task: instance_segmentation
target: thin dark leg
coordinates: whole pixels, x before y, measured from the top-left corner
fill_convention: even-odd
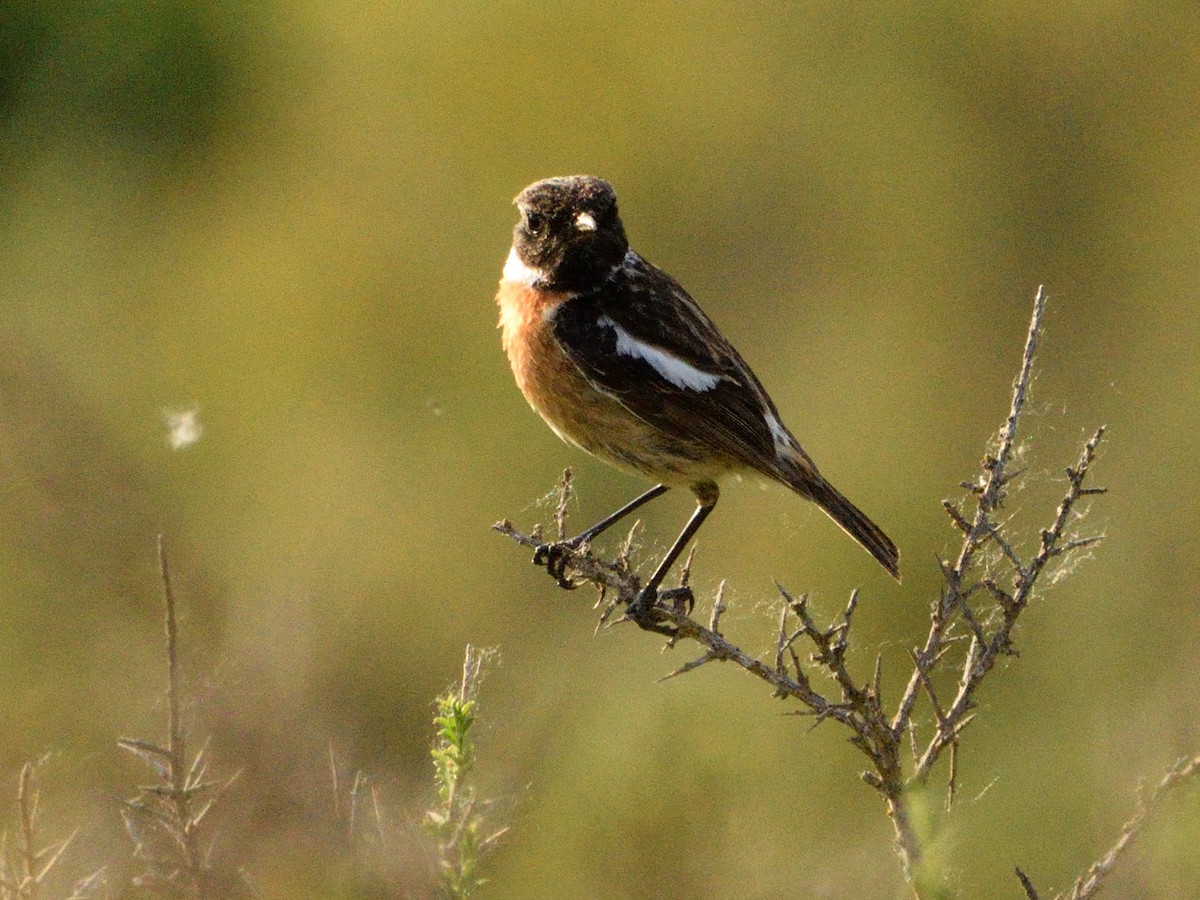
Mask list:
[[[659,484],[639,496],[572,539],[571,543],[577,546],[589,541],[619,521],[630,513],[669,490],[669,485]]]
[[[573,550],[590,541],[635,510],[669,490],[669,485],[658,484],[573,538],[542,545],[536,548],[533,560],[535,565],[544,566],[562,588],[571,589],[577,586],[566,578],[563,571],[567,556],[563,550]]]
[[[636,600],[627,608],[627,616],[637,619],[656,603],[658,595],[658,588],[674,563],[716,505],[716,497],[712,497],[706,504],[702,499],[679,536],[639,594]]]

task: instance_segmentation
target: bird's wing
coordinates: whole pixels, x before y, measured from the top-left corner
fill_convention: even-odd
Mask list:
[[[554,334],[569,358],[594,387],[615,398],[641,420],[670,437],[723,454],[768,475],[776,472],[777,442],[790,439],[770,399],[745,362],[680,285],[663,272],[633,254],[600,291],[571,298],[560,306],[554,316]]]

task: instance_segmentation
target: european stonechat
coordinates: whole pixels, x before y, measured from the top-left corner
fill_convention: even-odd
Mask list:
[[[675,486],[689,486],[699,505],[626,614],[638,620],[657,602],[659,584],[719,500],[718,478],[733,472],[750,471],[777,480],[816,504],[873,556],[894,577],[899,578],[899,551],[886,534],[826,480],[781,420],[777,408],[749,366],[678,282],[630,249],[611,184],[596,177],[572,176],[539,180],[514,198],[520,215],[497,295],[503,344],[518,385],[528,401],[560,438],[616,466],[645,475],[659,484],[573,539],[540,548],[534,558],[562,582],[562,548],[576,549],[634,510]]]

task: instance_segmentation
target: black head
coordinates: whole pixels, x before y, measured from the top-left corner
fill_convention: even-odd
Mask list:
[[[583,291],[599,285],[623,259],[628,249],[628,242],[618,213],[615,192],[608,182],[591,176],[570,176],[546,179],[528,186],[514,200],[521,213],[521,220],[514,229],[513,246],[521,262],[540,273],[539,282],[547,288],[566,291]]]

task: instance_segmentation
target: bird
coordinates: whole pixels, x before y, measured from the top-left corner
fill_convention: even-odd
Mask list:
[[[566,587],[574,586],[563,578],[564,557],[637,509],[674,487],[688,487],[698,504],[675,541],[626,609],[626,616],[644,625],[662,596],[658,590],[672,566],[717,504],[721,477],[747,471],[780,483],[818,506],[899,581],[899,551],[884,531],[830,484],[782,421],[776,406],[748,364],[678,281],[630,248],[612,184],[596,176],[578,175],[543,179],[524,188],[513,200],[520,215],[496,294],[502,343],[517,384],[528,402],[561,439],[610,464],[653,480],[656,485],[572,539],[538,546],[534,558]]]

